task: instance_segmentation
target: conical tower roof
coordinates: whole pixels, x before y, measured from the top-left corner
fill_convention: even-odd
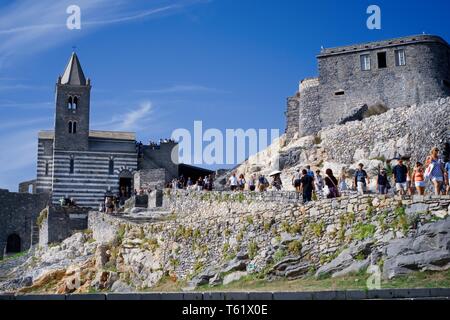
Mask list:
[[[63,75],[61,79],[61,84],[76,85],[85,86],[86,84],[86,79],[82,70],[80,62],[75,52],[72,54],[68,64]]]

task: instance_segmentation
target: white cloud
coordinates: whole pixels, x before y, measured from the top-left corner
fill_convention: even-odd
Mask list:
[[[2,7],[0,14],[0,68],[15,54],[30,54],[71,41],[90,32],[111,24],[130,22],[136,20],[159,16],[163,14],[174,13],[179,9],[196,3],[201,0],[182,0],[170,5],[163,5],[153,2],[153,7],[139,10],[129,10],[135,4],[125,0],[77,0],[75,4],[81,8],[81,30],[67,30],[66,21],[69,16],[66,12],[67,7],[74,4],[73,0],[17,0],[6,6]]]
[[[137,131],[148,125],[151,120],[150,116],[151,116],[153,109],[152,105],[150,101],[142,102],[139,107],[128,112],[123,114],[117,114],[112,116],[111,120],[103,122],[94,123],[90,126],[94,129],[110,130],[119,131]]]

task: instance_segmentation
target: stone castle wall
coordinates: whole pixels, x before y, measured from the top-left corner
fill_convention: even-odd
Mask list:
[[[15,234],[19,236],[21,240],[21,251],[29,249],[32,243],[32,238],[33,228],[36,224],[36,219],[43,208],[47,205],[48,199],[48,195],[44,194],[35,194],[8,192],[8,190],[0,190],[0,244],[0,257],[2,257],[7,244],[8,235]]]
[[[304,205],[299,201],[291,198],[291,193],[276,196],[272,194],[263,195],[248,193],[213,192],[207,193],[189,193],[182,191],[165,193],[164,205],[174,213],[164,221],[140,224],[132,223],[116,217],[95,212],[89,213],[89,226],[92,230],[94,239],[101,242],[122,241],[119,255],[122,272],[128,272],[132,282],[140,283],[144,287],[149,287],[158,282],[166,270],[176,278],[183,279],[189,278],[203,271],[206,267],[213,268],[220,266],[238,255],[250,254],[250,264],[255,272],[261,271],[273,263],[273,256],[284,257],[301,254],[313,267],[318,267],[330,261],[350,242],[370,237],[379,243],[386,243],[392,239],[405,237],[418,225],[449,214],[450,196],[437,197],[427,196],[408,198],[387,198],[383,196],[355,196],[324,200]]]
[[[299,124],[295,123],[295,109],[289,106],[290,102],[288,98],[287,126],[286,130],[288,141],[298,132],[300,136],[316,134],[321,128],[336,124],[350,115],[363,106],[381,105],[388,108],[393,108],[424,104],[441,97],[450,96],[450,47],[439,37],[422,35],[373,43],[323,50],[318,56],[319,73],[317,89],[313,91],[306,86],[304,94],[300,89],[298,102]],[[400,49],[405,50],[406,66],[396,66],[395,51]],[[371,69],[365,72],[361,68],[361,57],[364,53],[371,57]],[[386,52],[387,62],[387,68],[379,68],[377,54]]]
[[[344,117],[350,113],[352,109],[365,105],[369,106],[379,104],[392,108],[425,103],[442,96],[450,95],[450,89],[443,84],[444,80],[450,79],[449,47],[439,42],[425,42],[423,43],[411,43],[388,47],[381,47],[377,49],[343,54],[319,56],[319,74],[320,88],[319,92],[320,102],[320,116],[323,126],[335,124],[337,120]],[[372,64],[371,70],[362,72],[360,58],[361,54],[370,54]],[[399,49],[405,49],[406,66],[395,66],[395,52]],[[387,68],[378,69],[377,56],[378,52],[386,52],[387,58]],[[343,91],[344,95],[335,95],[339,91]]]

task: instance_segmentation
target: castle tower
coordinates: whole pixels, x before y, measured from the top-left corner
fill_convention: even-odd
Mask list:
[[[63,75],[59,77],[56,86],[56,100],[54,150],[88,151],[89,146],[89,124],[90,102],[90,93],[91,89],[90,80],[86,80],[79,60],[76,53],[72,53],[71,57]]]

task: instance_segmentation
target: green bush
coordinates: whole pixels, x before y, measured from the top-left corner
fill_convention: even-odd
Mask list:
[[[302,229],[300,224],[298,223],[294,223],[296,224],[292,224],[289,228],[289,233],[295,235],[295,234],[299,234],[300,233]]]
[[[274,263],[278,263],[279,262],[286,256],[286,252],[282,249],[279,249],[274,253],[273,258]]]
[[[288,250],[290,254],[295,255],[300,255],[302,249],[302,245],[300,241],[296,240],[291,242],[288,245]]]
[[[316,223],[312,223],[310,226],[311,230],[316,237],[321,237],[324,231],[325,226],[323,221],[322,220]]]
[[[44,208],[40,213],[38,217],[36,222],[39,227],[41,227],[44,220],[47,219],[48,215],[48,208]]]
[[[353,238],[357,239],[358,240],[363,240],[372,237],[375,233],[376,229],[375,225],[371,224],[366,224],[360,223],[355,226],[352,234]]]
[[[252,259],[256,256],[258,249],[257,243],[253,240],[248,244],[248,254],[250,259]]]

